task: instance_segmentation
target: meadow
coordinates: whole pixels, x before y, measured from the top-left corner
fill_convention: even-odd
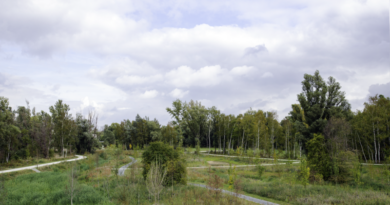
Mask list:
[[[4,188],[0,190],[3,204],[70,204],[72,199],[73,204],[249,204],[256,204],[234,196],[221,193],[220,189],[226,190],[279,204],[390,204],[390,194],[388,170],[387,166],[366,165],[362,167],[361,182],[351,181],[347,183],[337,184],[328,182],[312,180],[307,186],[302,185],[296,176],[299,171],[299,164],[294,164],[289,161],[270,159],[262,159],[235,157],[225,157],[201,154],[197,155],[190,150],[186,150],[182,156],[187,162],[187,185],[176,184],[171,186],[165,186],[159,195],[157,201],[149,191],[142,174],[142,150],[134,151],[125,151],[114,148],[99,150],[94,154],[87,154],[87,159],[74,162],[68,162],[46,167],[39,168],[40,174],[29,170],[4,174],[0,175],[0,182]],[[124,176],[117,176],[118,168],[130,162],[129,156],[133,156],[137,162],[127,169]],[[203,184],[216,189],[213,191],[191,185],[191,184]],[[209,161],[222,163],[222,165],[210,165]]]

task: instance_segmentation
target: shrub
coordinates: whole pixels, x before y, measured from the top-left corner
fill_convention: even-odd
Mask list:
[[[173,179],[173,183],[177,183],[186,184],[187,173],[186,170],[186,164],[184,160],[180,156],[180,152],[167,144],[165,144],[162,142],[152,142],[145,150],[142,155],[142,160],[144,169],[143,170],[143,176],[145,180],[146,178],[151,166],[151,164],[157,161],[160,162],[163,168],[167,168],[167,178],[165,182],[165,185],[172,183],[172,177]]]
[[[255,168],[257,168],[257,174],[260,179],[261,179],[262,176],[266,168],[263,166],[259,165]]]
[[[200,153],[200,140],[198,139],[196,139],[196,143],[197,142],[195,154],[199,155]]]
[[[318,173],[322,175],[325,180],[329,179],[331,175],[331,170],[329,169],[331,166],[330,159],[327,151],[325,147],[325,140],[323,135],[319,134],[314,134],[313,138],[307,142],[308,152],[307,161],[313,176],[314,175]]]
[[[306,188],[306,185],[309,183],[310,169],[311,168],[307,167],[307,163],[305,159],[302,159],[300,163],[300,169],[298,173],[298,179],[301,184]]]
[[[344,183],[352,181],[355,179],[355,174],[359,174],[360,176],[360,173],[354,173],[355,170],[356,172],[356,166],[360,164],[356,155],[356,154],[350,151],[339,151],[333,161],[333,173],[330,179],[335,182],[338,183]]]

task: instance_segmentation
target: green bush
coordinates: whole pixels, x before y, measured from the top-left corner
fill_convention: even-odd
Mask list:
[[[173,177],[173,183],[177,183],[186,184],[186,162],[180,156],[180,152],[167,144],[165,144],[162,142],[151,142],[147,149],[142,153],[143,171],[143,176],[145,180],[150,169],[151,163],[158,161],[162,164],[163,168],[167,168],[167,178],[171,178],[171,179],[166,179],[166,185],[172,183],[172,177]]]
[[[335,182],[338,183],[344,183],[354,181],[357,169],[357,165],[360,165],[358,158],[356,154],[350,151],[341,151],[339,152],[338,152],[334,160],[333,161],[333,167],[334,167],[332,176],[331,176],[330,180]]]
[[[258,165],[257,168],[257,173],[259,178],[261,179],[262,176],[266,168],[264,166]]]
[[[327,151],[325,145],[325,140],[323,135],[319,134],[314,134],[314,137],[310,140],[307,143],[308,152],[307,159],[308,166],[310,167],[311,174],[314,175],[318,173],[322,175],[325,180],[328,180],[331,175],[332,171],[330,168],[331,166],[330,159]]]

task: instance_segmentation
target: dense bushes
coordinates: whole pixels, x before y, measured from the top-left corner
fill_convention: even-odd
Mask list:
[[[168,185],[172,183],[176,184],[177,183],[186,184],[186,164],[185,160],[180,157],[181,153],[177,150],[167,144],[165,144],[162,142],[152,142],[142,155],[143,164],[144,168],[142,173],[145,180],[150,169],[151,163],[155,163],[157,161],[165,168],[167,169],[167,177],[164,184]]]
[[[314,137],[310,140],[307,143],[308,154],[307,158],[308,160],[308,164],[311,170],[312,175],[321,174],[325,180],[329,179],[331,175],[331,168],[330,159],[327,151],[325,145],[325,140],[322,134],[314,134]]]
[[[311,179],[322,178],[322,176],[324,180],[331,181],[337,183],[344,183],[353,181],[357,176],[358,178],[360,173],[359,166],[360,164],[356,154],[351,151],[339,150],[333,150],[328,148],[332,146],[335,147],[332,141],[325,142],[323,135],[319,134],[314,134],[314,138],[307,142],[308,154],[308,164],[311,170]]]

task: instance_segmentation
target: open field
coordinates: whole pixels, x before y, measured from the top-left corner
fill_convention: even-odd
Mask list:
[[[299,164],[293,164],[278,160],[278,165],[272,166],[274,160],[266,159],[258,159],[235,157],[225,157],[209,155],[196,155],[189,153],[183,155],[187,162],[187,167],[209,167],[204,169],[187,168],[187,177],[188,185],[176,185],[165,187],[159,195],[159,204],[257,204],[232,195],[210,191],[205,188],[194,186],[190,184],[209,185],[212,178],[220,181],[220,188],[238,194],[242,194],[277,204],[390,204],[390,189],[388,176],[384,175],[387,166],[380,166],[366,165],[362,169],[361,183],[357,184],[353,182],[338,184],[320,181],[313,181],[305,187],[297,180],[297,173],[299,169]],[[5,187],[1,191],[6,197],[5,204],[70,204],[71,171],[73,167],[74,174],[73,178],[75,185],[73,200],[73,204],[155,204],[153,197],[149,192],[142,176],[142,159],[139,154],[132,151],[124,151],[117,153],[106,150],[100,151],[93,155],[89,154],[87,159],[75,162],[70,162],[39,168],[42,173],[36,173],[30,170],[0,175],[0,183]],[[124,176],[117,176],[116,169],[132,161],[129,157],[136,155],[137,162],[126,169]],[[259,175],[258,165],[271,165],[265,167],[263,174]]]

